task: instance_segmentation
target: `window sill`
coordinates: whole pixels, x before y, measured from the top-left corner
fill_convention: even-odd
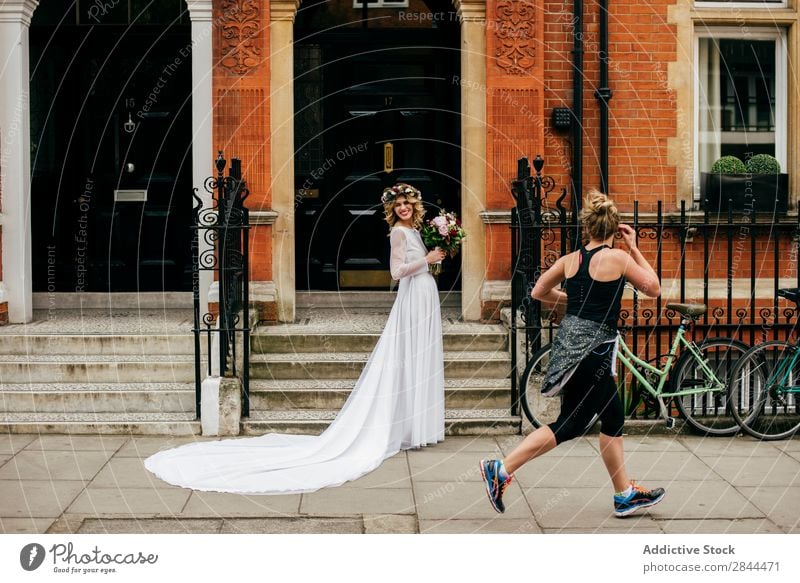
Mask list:
[[[777,5],[773,7],[765,6],[760,3],[750,3],[746,2],[732,3],[721,2],[713,3],[709,2],[705,5],[694,4],[690,9],[690,17],[694,19],[709,20],[741,24],[743,20],[751,21],[756,20],[764,20],[770,22],[782,22],[782,19],[793,20],[797,14],[797,8],[786,5]]]

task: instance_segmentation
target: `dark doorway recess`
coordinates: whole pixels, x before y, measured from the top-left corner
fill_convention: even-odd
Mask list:
[[[191,289],[190,219],[192,202],[191,41],[188,20],[176,7],[174,13],[150,14],[145,24],[118,25],[110,12],[106,20],[82,19],[67,24],[45,11],[35,17],[30,31],[33,273],[35,291],[88,292],[183,291]],[[129,8],[127,18],[134,21],[136,14]]]
[[[429,220],[442,208],[460,213],[460,177],[461,151],[459,23],[449,1],[419,4],[436,19],[416,17],[411,9],[368,9],[368,26],[364,26],[362,9],[333,11],[331,3],[302,4],[295,23],[295,151],[297,290],[389,289],[389,245],[380,197],[384,187],[401,181],[421,189]],[[447,261],[438,282],[441,290],[460,289],[460,257]],[[387,172],[387,155],[393,170]],[[391,144],[391,155],[387,154],[387,144]]]

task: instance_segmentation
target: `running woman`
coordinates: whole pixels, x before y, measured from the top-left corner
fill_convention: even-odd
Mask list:
[[[629,480],[624,464],[623,433],[624,412],[615,384],[617,324],[625,281],[629,281],[645,296],[655,298],[661,294],[658,276],[637,247],[635,230],[621,222],[615,204],[598,190],[590,190],[580,216],[588,244],[562,257],[540,277],[532,291],[532,297],[558,310],[566,306],[566,313],[554,337],[549,367],[541,389],[545,396],[554,396],[563,393],[562,407],[557,421],[533,431],[503,460],[481,460],[480,468],[491,504],[497,512],[504,513],[503,493],[511,482],[515,471],[527,462],[580,435],[595,413],[599,415],[601,426],[599,442],[601,455],[614,487],[613,507],[616,517],[624,517],[660,502],[665,494],[664,488],[646,489]],[[611,248],[616,233],[620,234],[630,251]],[[565,281],[565,292],[555,288]]]

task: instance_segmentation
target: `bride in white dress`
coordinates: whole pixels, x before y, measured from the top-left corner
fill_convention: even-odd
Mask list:
[[[444,385],[441,319],[437,284],[428,271],[428,264],[442,260],[445,253],[437,249],[427,252],[419,233],[424,214],[419,190],[402,183],[384,191],[381,199],[391,231],[391,274],[399,283],[398,292],[386,325],[351,394],[332,424],[319,436],[269,433],[258,437],[194,443],[157,453],[145,460],[145,467],[167,483],[196,490],[256,494],[272,494],[312,492],[324,487],[336,486],[364,475],[401,450],[433,444],[444,439]]]

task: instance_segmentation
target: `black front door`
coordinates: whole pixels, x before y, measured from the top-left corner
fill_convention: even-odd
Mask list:
[[[296,233],[297,289],[390,289],[388,228],[379,198],[385,186],[404,181],[420,189],[430,219],[442,208],[460,212],[460,138],[459,89],[452,79],[458,74],[459,52],[447,49],[454,37],[441,31],[418,31],[415,43],[408,31],[394,35],[390,30],[314,35],[314,43],[298,44],[295,50]],[[438,282],[442,290],[459,286],[460,259],[448,260]]]
[[[190,289],[191,154],[191,61],[190,30],[187,25],[153,26],[37,26],[35,20],[31,29],[32,208],[34,289],[38,291],[177,291]]]

